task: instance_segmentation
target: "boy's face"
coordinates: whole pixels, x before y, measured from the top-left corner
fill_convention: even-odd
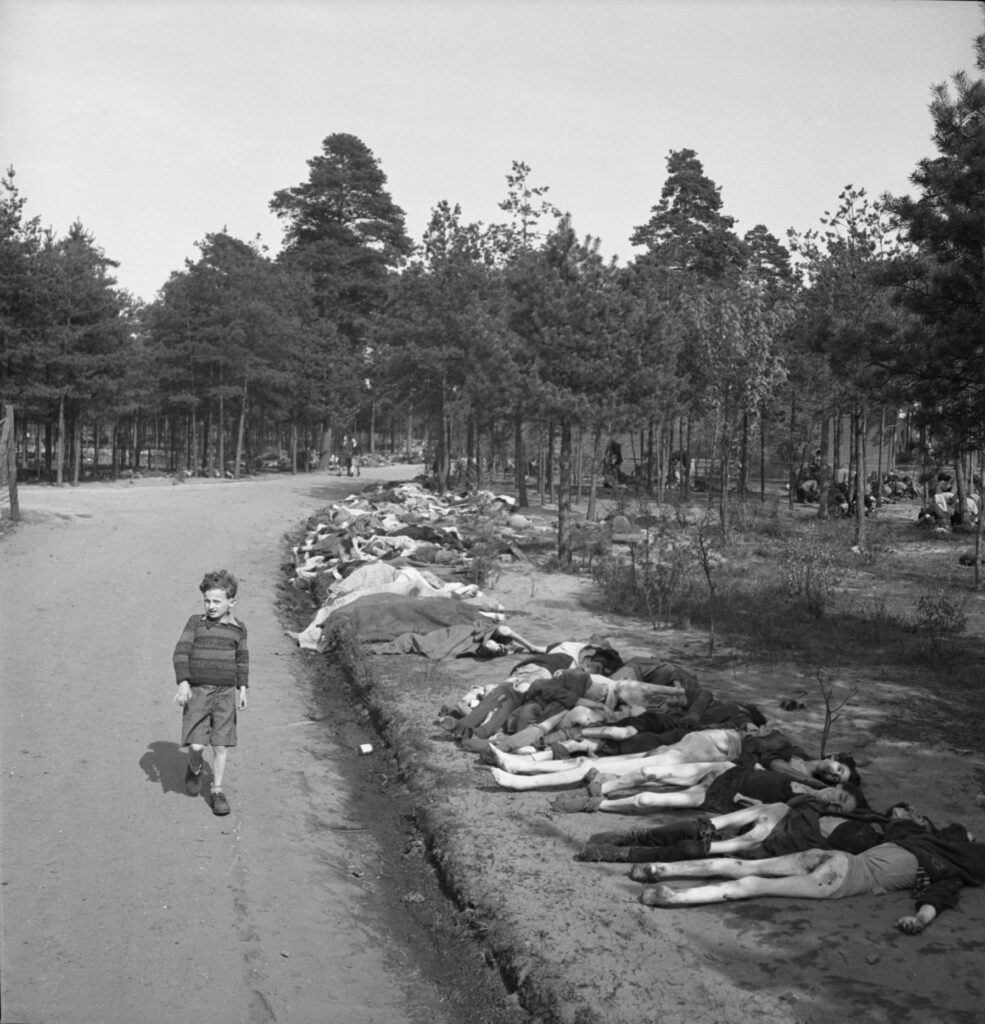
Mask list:
[[[222,589],[211,589],[204,592],[204,603],[206,615],[210,620],[219,620],[232,610],[236,600],[228,597],[226,591]]]

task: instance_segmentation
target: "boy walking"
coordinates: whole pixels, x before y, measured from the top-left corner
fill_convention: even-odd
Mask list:
[[[183,709],[181,745],[189,750],[185,779],[186,790],[194,797],[200,793],[204,746],[211,745],[213,749],[211,804],[214,814],[223,815],[230,813],[230,805],[223,791],[223,784],[228,748],[236,745],[236,712],[247,707],[249,658],[246,627],[231,614],[239,586],[235,577],[225,569],[205,574],[199,587],[204,599],[205,615],[194,615],[188,620],[174,649],[173,661],[178,689],[174,699]]]

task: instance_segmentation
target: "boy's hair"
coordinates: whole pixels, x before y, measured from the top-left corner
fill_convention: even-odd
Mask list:
[[[235,576],[226,570],[223,569],[206,573],[199,587],[200,591],[204,594],[209,590],[216,589],[224,590],[230,599],[235,598],[238,588],[238,582]]]

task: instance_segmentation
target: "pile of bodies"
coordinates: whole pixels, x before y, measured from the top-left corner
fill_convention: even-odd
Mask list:
[[[502,606],[486,597],[473,582],[473,538],[463,530],[463,523],[480,524],[487,547],[492,537],[492,556],[523,557],[518,545],[531,540],[531,523],[513,510],[513,499],[483,491],[464,498],[434,494],[414,482],[388,488],[369,489],[329,508],[310,522],[303,541],[293,549],[295,585],[316,591],[321,603],[311,623],[299,633],[290,634],[302,648],[325,651],[334,645],[343,630],[350,629],[364,642],[390,641],[407,634],[428,635],[439,629],[450,629],[452,636],[478,634],[504,618]]]
[[[575,857],[583,863],[628,862],[645,906],[676,906],[773,895],[828,899],[913,889],[915,909],[894,923],[904,933],[919,933],[942,911],[957,904],[962,887],[985,882],[985,848],[960,824],[939,827],[900,801],[881,813],[868,807],[852,756],[811,757],[768,723],[758,706],[717,696],[682,666],[655,658],[623,657],[601,636],[540,646],[503,624],[504,610],[461,577],[468,577],[470,540],[461,529],[463,521],[481,519],[506,551],[513,551],[530,524],[513,513],[510,499],[486,493],[455,500],[410,484],[351,497],[325,512],[294,551],[297,585],[315,587],[323,600],[310,626],[294,637],[302,647],[328,651],[342,630],[351,630],[377,654],[417,654],[431,659],[512,657],[502,682],[468,691],[454,708],[444,710],[439,722],[448,738],[489,766],[496,783],[507,790],[561,789],[552,806],[559,813],[628,813],[638,817],[668,811],[690,812],[678,822],[596,833]],[[673,880],[707,880],[685,887]]]
[[[628,813],[637,816],[679,810],[693,812],[680,822],[595,833],[576,856],[580,862],[630,862],[630,877],[644,884],[639,899],[644,905],[670,907],[772,895],[831,899],[909,889],[913,892],[914,912],[896,919],[895,926],[909,935],[922,931],[939,913],[957,904],[962,887],[985,883],[985,848],[960,823],[939,827],[900,801],[881,813],[868,807],[854,760],[849,754],[812,758],[767,721],[756,705],[719,698],[686,669],[672,662],[636,657],[625,661],[600,637],[539,647],[501,626],[495,639],[496,651],[460,650],[457,655],[523,654],[498,686],[465,695],[460,705],[439,719],[441,727],[465,750],[479,755],[499,786],[516,792],[563,788],[551,806],[558,813]]]

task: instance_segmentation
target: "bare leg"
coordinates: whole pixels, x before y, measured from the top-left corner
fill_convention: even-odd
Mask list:
[[[645,905],[667,907],[746,899],[761,896],[773,896],[818,899],[828,898],[846,877],[849,867],[849,855],[832,850],[826,859],[807,874],[789,874],[784,877],[759,877],[754,875],[680,890],[663,883],[643,889],[640,900]],[[823,851],[808,851],[815,854]],[[787,858],[774,858],[781,861]]]
[[[613,813],[647,813],[652,810],[701,807],[706,794],[706,787],[698,786],[686,790],[662,792],[644,792],[621,798],[603,798],[597,810]]]
[[[732,828],[740,828],[754,821],[759,817],[765,815],[775,816],[777,822],[789,812],[789,805],[782,803],[776,804],[762,804],[741,808],[735,811],[712,817],[708,820],[715,831],[722,831]]]
[[[751,849],[761,844],[775,829],[790,809],[787,804],[769,804],[745,808],[735,813],[749,816],[743,824],[752,823],[750,827],[740,835],[720,840],[712,840],[709,847],[709,853],[713,855],[725,855]],[[738,826],[739,822],[733,822],[730,827]]]
[[[555,760],[551,751],[541,751],[531,755],[520,755],[504,751],[493,745],[491,753],[498,767],[504,771],[519,774],[547,774],[566,771],[582,767],[585,759],[569,760]]]
[[[226,765],[228,751],[226,746],[213,746],[214,755],[213,762],[213,778],[212,789],[217,790],[222,789],[223,778]]]
[[[491,772],[497,784],[504,788],[516,791],[528,791],[582,783],[587,775],[593,770],[589,764],[579,767],[547,774],[525,775],[514,774],[494,767]],[[563,766],[570,765],[569,761],[555,762]]]
[[[634,726],[596,725],[594,726],[588,726],[583,729],[583,736],[587,738],[618,740],[625,740],[637,735],[638,731]]]
[[[845,858],[844,854],[833,851],[811,850],[772,858],[752,860],[724,857],[713,857],[687,861],[639,864],[632,869],[631,876],[635,881],[651,881],[667,879],[717,877],[736,879],[751,876],[777,877],[804,876],[832,861]]]

